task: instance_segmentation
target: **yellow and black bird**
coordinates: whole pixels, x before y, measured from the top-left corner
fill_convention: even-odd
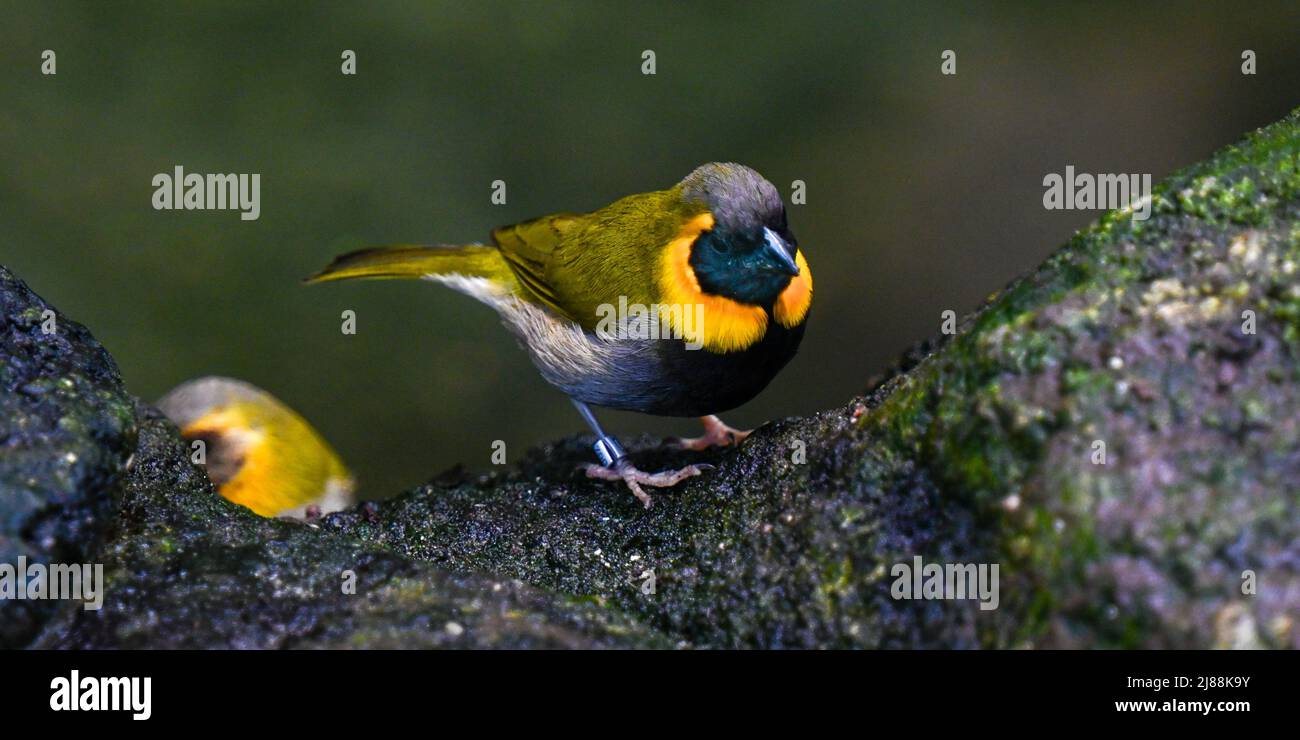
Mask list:
[[[203,443],[201,461],[209,478],[222,496],[263,516],[309,519],[350,507],[355,502],[353,477],[333,449],[305,419],[270,393],[238,379],[210,376],[187,381],[168,392],[156,405],[175,423],[186,441]]]
[[[657,415],[703,417],[706,435],[681,443],[693,449],[740,442],[747,433],[728,428],[714,415],[752,400],[795,354],[802,338],[812,298],[812,277],[788,222],[777,188],[752,169],[731,162],[701,165],[670,189],[628,196],[591,213],[558,213],[494,230],[488,245],[387,246],[344,254],[306,283],[359,278],[421,278],[441,282],[494,308],[547,380],[570,397],[597,437],[595,449],[602,464],[586,468],[591,477],[624,481],[646,508],[652,504],[642,485],[665,487],[702,472],[702,465],[651,474],[635,469],[616,440],[599,428],[589,404]]]

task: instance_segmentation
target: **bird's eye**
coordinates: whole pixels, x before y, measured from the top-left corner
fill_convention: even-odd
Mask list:
[[[712,250],[721,254],[725,254],[729,252],[729,245],[724,240],[711,235],[708,241]]]

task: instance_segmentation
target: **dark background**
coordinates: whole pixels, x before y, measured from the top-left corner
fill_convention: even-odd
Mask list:
[[[761,397],[726,418],[743,427],[841,404],[912,342],[937,332],[941,310],[965,311],[1040,261],[1098,214],[1042,208],[1043,176],[1072,164],[1081,172],[1151,173],[1156,180],[1300,106],[1300,3],[1138,4],[741,3],[649,5],[611,2],[455,3],[6,3],[0,4],[0,257],[41,295],[88,326],[115,356],[132,391],[151,401],[185,378],[217,373],[246,379],[278,395],[316,425],[360,477],[363,497],[385,497],[457,462],[486,469],[493,440],[506,440],[511,457],[540,441],[585,429],[565,398],[543,382],[488,309],[438,286],[391,282],[300,287],[298,281],[340,251],[384,242],[482,241],[491,227],[553,211],[593,209],[625,194],[670,186],[701,162],[732,159],[758,168],[788,197],[792,179],[807,181],[808,202],[789,214],[816,278],[816,299],[803,351]],[[261,173],[263,210],[258,221],[241,221],[236,211],[153,211],[151,178],[178,165],[197,173]],[[604,412],[601,417],[618,433],[696,433],[694,422]],[[56,50],[58,75],[40,75],[41,50]],[[359,313],[357,336],[338,331],[344,308]],[[358,75],[340,74],[342,49],[358,52]],[[957,76],[940,75],[942,50],[957,52]],[[490,182],[507,182],[508,205],[491,205]],[[1240,74],[1243,49],[1257,52],[1258,75]],[[657,52],[657,76],[640,74],[644,49]]]

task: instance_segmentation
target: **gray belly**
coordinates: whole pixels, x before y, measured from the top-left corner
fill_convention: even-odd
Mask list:
[[[724,412],[746,403],[763,390],[796,352],[803,333],[803,326],[788,331],[772,321],[762,340],[748,350],[718,354],[701,348],[691,348],[681,339],[608,339],[582,331],[580,327],[529,305],[525,310],[541,314],[542,325],[530,318],[507,320],[507,325],[518,324],[513,330],[546,380],[573,398],[593,405],[667,416],[699,416]]]
[[[793,356],[803,335],[803,327],[787,330],[772,322],[760,342],[744,351],[721,354],[687,347],[682,340],[608,338],[585,332],[580,326],[479,279],[440,276],[434,278],[495,308],[507,329],[517,338],[545,379],[570,397],[589,404],[664,416],[700,416],[730,410],[755,397]]]

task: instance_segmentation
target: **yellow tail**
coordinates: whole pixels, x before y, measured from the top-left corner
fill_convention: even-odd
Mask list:
[[[468,277],[481,277],[508,282],[513,282],[512,272],[496,247],[483,245],[455,246],[448,245],[428,246],[396,245],[359,250],[336,257],[325,269],[303,280],[307,284],[350,279],[418,279],[431,275],[459,274]]]

